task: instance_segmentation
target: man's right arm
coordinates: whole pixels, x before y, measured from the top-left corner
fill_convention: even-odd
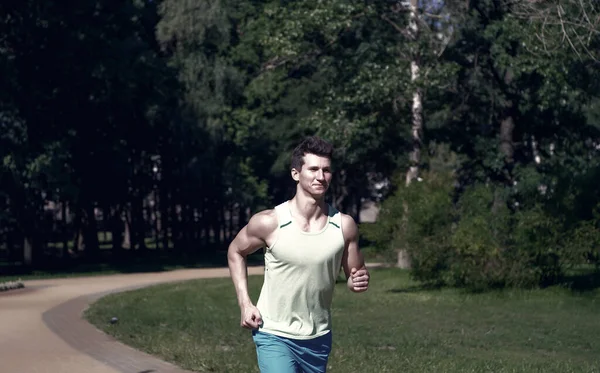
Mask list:
[[[243,327],[252,328],[258,327],[260,317],[251,300],[248,292],[247,277],[247,256],[255,252],[266,245],[267,240],[277,227],[277,221],[274,210],[265,210],[254,215],[250,220],[246,226],[242,228],[230,245],[228,251],[228,263],[231,277],[234,284],[238,302],[242,313],[242,318],[241,323]]]

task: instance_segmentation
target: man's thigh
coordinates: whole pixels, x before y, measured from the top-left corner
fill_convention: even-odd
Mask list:
[[[252,334],[256,347],[257,357],[259,368],[261,373],[296,373],[300,372],[295,357],[288,344],[282,338],[266,333],[262,333],[254,330]]]
[[[324,373],[326,372],[329,355],[331,351],[332,341],[331,333],[329,333],[324,336],[309,340],[293,340],[292,342],[295,346],[292,350],[300,367],[302,372],[307,373]]]

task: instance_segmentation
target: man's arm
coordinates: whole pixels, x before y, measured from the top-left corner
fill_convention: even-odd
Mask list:
[[[353,218],[348,215],[342,214],[342,226],[345,242],[345,248],[342,260],[342,266],[346,275],[348,288],[354,292],[363,292],[368,289],[370,276],[368,270],[365,265],[364,258],[361,252],[360,252],[358,243],[359,237],[358,228]]]
[[[241,322],[241,326],[248,328],[257,328],[262,322],[260,314],[252,302],[248,292],[247,269],[247,256],[255,252],[266,245],[266,240],[275,230],[277,226],[277,219],[273,210],[268,210],[257,213],[253,216],[245,227],[241,229],[229,246],[228,251],[228,263],[231,277],[234,284],[238,302],[242,313]]]

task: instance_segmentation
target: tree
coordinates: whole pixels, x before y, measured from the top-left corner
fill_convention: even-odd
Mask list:
[[[152,3],[132,2],[79,2],[76,6],[65,8],[57,2],[26,1],[2,6],[3,20],[1,26],[4,32],[0,47],[2,62],[10,73],[3,81],[2,107],[7,114],[5,123],[16,130],[5,158],[5,176],[12,181],[7,189],[8,199],[14,207],[10,213],[16,218],[17,234],[25,234],[26,248],[32,246],[33,255],[26,258],[26,262],[41,262],[50,229],[46,216],[62,209],[62,228],[70,224],[72,214],[75,235],[61,238],[65,243],[74,238],[76,252],[85,245],[85,257],[94,258],[99,257],[97,212],[100,207],[109,211],[115,206],[120,215],[126,200],[132,200],[132,230],[135,241],[143,243],[141,200],[147,195],[148,157],[156,152],[154,140],[155,127],[168,107],[161,105],[169,101],[153,86],[163,84],[167,76],[153,48],[154,38],[148,33],[153,21]]]
[[[599,57],[597,53],[597,45],[600,34],[600,8],[596,1],[586,0],[547,1],[529,0],[507,1],[507,3],[512,9],[512,14],[518,19],[529,23],[533,28],[533,32],[528,35],[528,45],[533,46],[529,48],[532,53],[551,55],[558,50],[563,49],[565,45],[580,58],[590,58],[597,62]]]

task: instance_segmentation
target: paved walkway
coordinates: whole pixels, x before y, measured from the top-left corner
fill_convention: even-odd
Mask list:
[[[0,293],[0,372],[5,373],[186,373],[186,371],[122,344],[101,332],[81,318],[82,313],[91,302],[108,293],[137,288],[159,283],[205,278],[230,276],[227,267],[216,269],[198,269],[156,273],[118,275],[63,279],[26,281],[24,289]],[[251,267],[248,274],[262,274],[263,267]]]

